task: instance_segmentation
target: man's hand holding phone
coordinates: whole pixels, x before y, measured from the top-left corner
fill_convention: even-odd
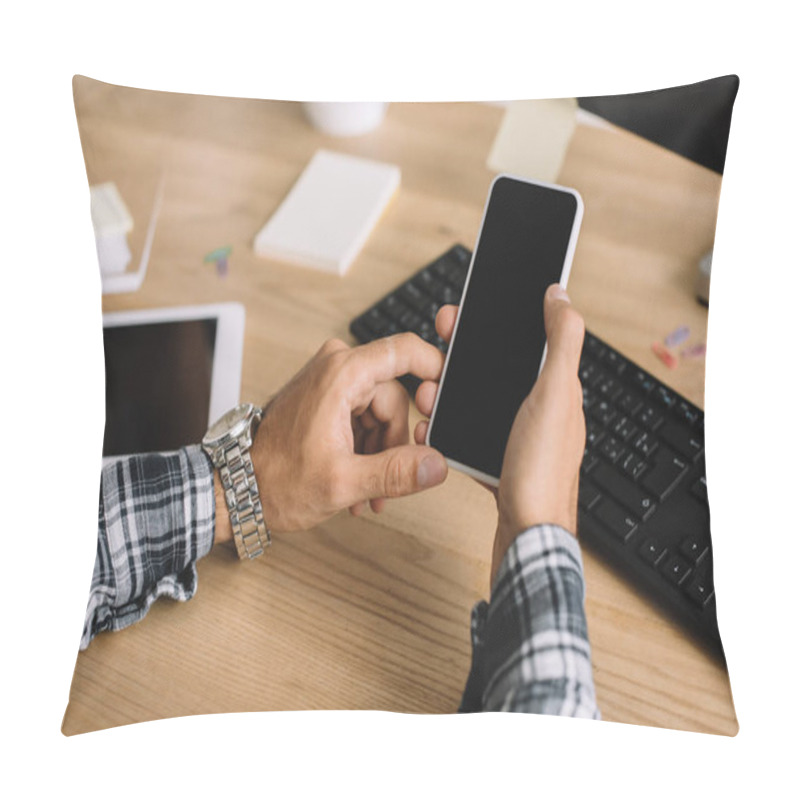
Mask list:
[[[534,525],[544,523],[556,524],[574,533],[577,529],[577,501],[580,466],[585,446],[585,424],[578,368],[584,335],[584,320],[571,305],[565,291],[559,285],[551,285],[545,294],[544,313],[547,347],[546,360],[532,391],[522,404],[515,418],[505,453],[499,486],[496,492],[498,507],[498,527],[493,551],[492,582],[508,548],[518,534]],[[443,306],[436,318],[436,330],[442,338],[449,342],[455,324],[457,306]],[[416,401],[421,413],[428,415],[432,412],[437,389],[435,381],[425,381],[417,390]],[[415,442],[424,444],[428,421],[419,422],[414,434]]]

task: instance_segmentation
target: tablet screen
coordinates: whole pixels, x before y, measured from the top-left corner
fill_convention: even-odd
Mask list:
[[[104,341],[106,384],[106,421],[103,450],[104,456],[173,450],[189,444],[199,443],[208,428],[217,324],[217,318],[206,318],[104,327]]]

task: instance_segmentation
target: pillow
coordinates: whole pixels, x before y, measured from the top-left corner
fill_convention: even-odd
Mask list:
[[[582,362],[588,441],[581,483],[579,534],[586,588],[585,604],[597,702],[604,720],[731,735],[738,730],[723,653],[709,626],[691,626],[698,609],[714,609],[702,430],[708,290],[718,200],[737,78],[728,76],[693,85],[633,95],[506,103],[391,103],[345,107],[164,93],[74,79],[75,106],[90,187],[105,186],[112,220],[101,228],[101,208],[93,211],[104,275],[104,312],[238,302],[247,310],[240,397],[259,403],[272,396],[333,336],[357,345],[349,323],[456,243],[474,249],[488,187],[501,170],[578,189],[586,208],[569,284],[571,301],[583,316],[600,362]],[[338,515],[309,531],[277,537],[267,557],[242,565],[228,547],[216,547],[166,585],[153,586],[144,617],[118,631],[99,632],[78,656],[62,732],[72,734],[152,719],[220,712],[320,709],[361,709],[448,714],[459,709],[472,661],[470,613],[489,592],[489,566],[497,513],[492,496],[469,478],[452,470],[445,485],[389,504],[381,515]],[[363,229],[354,256],[341,275],[256,253],[254,243],[320,149],[399,166],[401,186]],[[614,489],[636,490],[654,506],[634,512]],[[672,586],[679,600],[665,606],[650,586]],[[628,405],[628,378],[638,382],[638,405]],[[125,624],[138,617],[135,601],[119,615]],[[678,535],[678,528],[700,524],[703,536]],[[187,433],[186,445],[197,444],[204,430]],[[135,373],[146,384],[147,364]]]

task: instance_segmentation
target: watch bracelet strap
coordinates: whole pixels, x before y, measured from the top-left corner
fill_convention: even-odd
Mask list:
[[[234,541],[240,559],[253,558],[262,555],[271,542],[270,532],[265,523],[251,456],[247,448],[243,448],[241,440],[235,440],[222,451],[219,467],[220,478],[229,514]]]

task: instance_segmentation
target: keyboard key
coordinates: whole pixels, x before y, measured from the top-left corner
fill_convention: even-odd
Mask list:
[[[404,331],[414,331],[422,322],[420,315],[410,309],[408,309],[399,316],[398,323]]]
[[[611,401],[615,400],[622,392],[623,390],[617,381],[612,377],[604,374],[598,382],[596,388],[600,395]]]
[[[412,308],[418,312],[426,308],[430,302],[430,298],[425,294],[413,283],[410,282],[403,285],[400,293],[403,300]]]
[[[398,324],[393,321],[388,321],[384,329],[383,336],[389,336],[397,334],[402,332],[402,331]]]
[[[642,481],[643,486],[660,500],[664,499],[673,489],[688,470],[688,465],[665,447],[661,447],[655,454],[653,463]]]
[[[693,485],[691,488],[691,492],[702,502],[706,504],[708,503],[707,485],[705,476],[701,476]]]
[[[446,256],[439,259],[430,266],[430,270],[436,275],[443,279],[448,280],[448,274],[451,270],[450,261]]]
[[[668,552],[666,547],[659,543],[654,538],[648,538],[642,545],[639,550],[639,554],[649,565],[656,566],[659,562]]]
[[[599,423],[605,427],[609,425],[616,416],[616,412],[610,402],[606,400],[600,400],[591,407],[591,416],[595,418]]]
[[[434,299],[437,303],[441,304],[457,302],[460,297],[461,289],[454,288],[451,281],[448,279],[437,283],[430,294],[430,297]]]
[[[371,331],[364,323],[361,318],[355,320],[351,323],[350,330],[357,340],[363,343],[371,341],[374,337]]]
[[[697,576],[685,586],[685,594],[698,606],[702,608],[709,602],[714,593],[711,583],[707,578]]]
[[[459,304],[463,290],[462,288],[457,289],[450,286],[445,286],[439,296],[441,300],[444,304]]]
[[[396,321],[402,313],[406,310],[406,306],[394,295],[391,295],[382,301],[379,307],[386,316]]]
[[[684,559],[680,556],[676,554],[671,556],[664,564],[661,568],[662,573],[673,583],[676,585],[683,583],[692,571],[691,565]]]
[[[594,359],[600,362],[610,350],[598,339],[590,334],[586,334],[584,342],[584,346],[591,354]]]
[[[619,376],[623,375],[627,368],[627,363],[623,357],[617,352],[610,349],[606,355],[605,366],[613,375]]]
[[[641,520],[647,519],[655,509],[656,505],[652,497],[626,476],[617,471],[612,465],[601,463],[593,470],[592,477],[594,482],[616,500],[632,512]]]
[[[592,333],[587,330],[585,334],[583,349],[586,350],[593,351],[599,344],[599,340]]]
[[[437,315],[441,305],[438,301],[431,299],[420,311],[421,314],[427,318],[435,321]]]
[[[598,373],[597,365],[593,362],[589,361],[588,363],[582,363],[579,367],[579,377],[583,386],[592,386],[592,379],[596,377]]]
[[[594,467],[595,467],[599,460],[598,456],[588,450],[588,446],[584,453],[584,457],[581,464],[581,472],[584,474],[589,474]]]
[[[632,415],[636,413],[641,407],[643,402],[640,396],[632,392],[625,392],[622,396],[618,403],[619,407],[624,413]]]
[[[656,385],[656,381],[652,376],[640,369],[634,372],[634,382],[642,393],[649,394]]]
[[[604,437],[605,433],[600,425],[594,420],[591,419],[586,422],[586,445],[593,448],[597,447]]]
[[[450,282],[452,286],[460,291],[463,290],[466,280],[468,270],[468,266],[464,266],[454,263],[449,273]]]
[[[603,500],[592,508],[592,514],[619,539],[624,542],[634,533],[638,526],[638,522],[628,512],[608,498],[604,498]]]
[[[653,396],[659,404],[667,408],[672,408],[676,403],[676,395],[672,392],[662,385],[658,385],[653,395]]]
[[[435,335],[434,325],[431,321],[423,319],[416,331],[420,337],[428,341]]]
[[[634,448],[643,455],[648,458],[655,452],[658,447],[658,441],[654,434],[649,432],[643,432],[634,439]]]
[[[456,245],[451,249],[450,253],[459,267],[463,269],[465,273],[469,265],[471,256],[471,252],[461,245]]]
[[[663,421],[663,415],[653,406],[646,404],[639,409],[634,416],[635,420],[642,426],[651,430],[656,430]]]
[[[614,434],[624,441],[627,442],[638,430],[629,417],[623,415],[614,425],[613,430]]]
[[[696,564],[708,551],[708,545],[703,539],[694,535],[692,535],[685,538],[681,543],[680,548],[680,552],[686,556],[690,561]]]
[[[619,459],[623,452],[623,443],[611,436],[607,436],[600,448],[600,452],[610,461],[613,463]]]
[[[684,425],[674,420],[668,420],[659,431],[659,437],[682,455],[694,461],[704,452],[703,436]]]
[[[390,321],[383,313],[376,308],[373,308],[362,318],[364,323],[378,336],[383,336],[385,328]]]
[[[691,426],[695,426],[699,421],[702,413],[693,408],[685,401],[680,401],[677,405],[675,410],[677,415],[682,421],[686,422]]]
[[[439,282],[432,270],[426,270],[421,271],[413,280],[413,283],[423,292],[431,293],[431,287],[436,286]]]
[[[636,454],[630,451],[628,454],[624,456],[621,462],[622,469],[635,480],[639,478],[641,474],[647,469],[647,463]]]
[[[600,500],[601,495],[599,491],[585,481],[580,481],[578,501],[580,506],[588,511],[596,503]]]

